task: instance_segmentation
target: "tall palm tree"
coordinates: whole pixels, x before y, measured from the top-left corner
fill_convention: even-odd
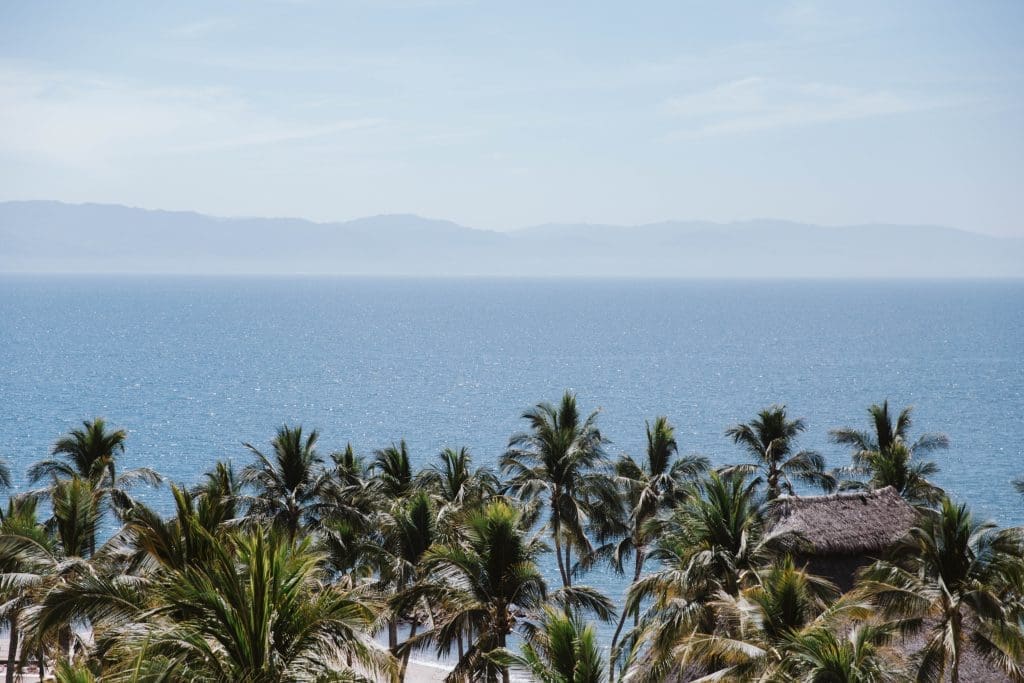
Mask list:
[[[34,561],[35,553],[24,553],[25,543],[42,548],[50,548],[53,541],[37,517],[37,498],[33,495],[12,496],[8,501],[7,511],[0,522],[0,617],[8,628],[8,650],[6,664],[6,683],[13,683],[16,672],[20,672],[21,660],[18,656],[21,637],[21,622],[24,611],[33,604],[32,594],[42,582],[44,576],[37,572],[40,565]]]
[[[374,459],[371,468],[376,477],[377,486],[387,502],[395,503],[409,495],[414,489],[414,479],[411,462],[406,442],[403,438],[398,445],[393,444],[386,448],[378,450],[374,453]]]
[[[235,520],[240,515],[239,503],[243,499],[244,485],[241,479],[237,476],[231,461],[218,461],[210,470],[204,473],[202,481],[192,491],[193,495],[206,500],[219,507],[224,521]]]
[[[499,481],[496,475],[489,467],[483,466],[473,469],[472,464],[472,457],[468,448],[462,447],[458,449],[446,448],[438,455],[438,462],[432,464],[422,472],[419,478],[420,483],[432,491],[443,504],[457,508],[467,504],[478,504],[488,497],[495,494],[499,487]]]
[[[255,489],[255,494],[250,500],[249,516],[255,522],[267,521],[286,531],[290,539],[296,538],[303,526],[315,522],[315,515],[321,495],[328,483],[329,478],[323,467],[323,460],[315,448],[319,434],[315,429],[304,437],[302,427],[291,428],[286,425],[280,427],[272,440],[273,456],[269,457],[251,444],[244,444],[256,457],[256,461],[244,468],[241,474],[242,483]]]
[[[929,477],[935,475],[939,470],[934,462],[917,460],[913,456],[913,450],[903,442],[896,442],[883,451],[861,453],[852,471],[867,474],[869,479],[865,482],[844,482],[843,488],[862,488],[879,489],[891,486],[905,499],[913,505],[933,505],[939,502],[945,494],[943,490],[929,481]]]
[[[98,485],[111,484],[116,480],[116,454],[124,452],[127,432],[121,429],[108,430],[105,422],[101,417],[90,421],[83,421],[83,429],[73,429],[67,434],[58,439],[52,450],[53,455],[63,457],[44,460],[36,463],[29,468],[28,475],[31,481],[35,482],[45,477],[70,478],[75,476],[92,481]]]
[[[889,409],[888,402],[884,401],[881,405],[873,404],[868,409],[872,426],[871,431],[863,431],[852,428],[842,428],[831,430],[830,435],[834,442],[850,446],[854,449],[852,456],[854,473],[868,476],[867,486],[874,489],[892,486],[905,498],[912,503],[938,503],[943,495],[942,490],[927,480],[939,471],[934,462],[917,460],[915,456],[935,450],[948,448],[949,442],[945,435],[934,433],[923,434],[911,443],[908,433],[912,425],[912,407],[903,408],[894,421]],[[845,487],[857,486],[860,482],[846,482]]]
[[[577,548],[582,555],[594,550],[587,534],[588,527],[599,526],[606,520],[618,518],[622,504],[613,481],[606,473],[607,463],[603,449],[605,441],[596,425],[597,411],[581,420],[574,395],[567,391],[558,407],[544,402],[525,412],[522,416],[529,423],[530,431],[514,435],[510,440],[508,449],[501,459],[502,472],[511,476],[507,490],[525,501],[540,501],[546,498],[549,509],[548,525],[554,544],[558,568],[564,588],[572,586],[573,572],[572,550]]]
[[[835,478],[825,471],[824,458],[816,452],[808,450],[795,451],[795,438],[807,428],[802,418],[790,420],[783,405],[775,405],[759,412],[758,417],[749,423],[738,424],[726,430],[726,435],[743,447],[756,463],[752,466],[736,466],[762,472],[767,482],[767,500],[772,501],[783,493],[793,494],[793,479],[818,486],[827,491],[835,489]]]
[[[128,565],[136,569],[144,560],[153,563],[163,571],[181,571],[189,567],[200,566],[211,558],[215,547],[211,540],[222,532],[225,523],[231,521],[228,508],[220,495],[211,495],[207,490],[191,491],[171,485],[176,515],[169,519],[165,519],[155,511],[144,505],[139,505],[132,510],[120,535],[122,540],[129,545],[135,556],[128,559]]]
[[[419,624],[419,611],[429,607],[424,600],[407,600],[406,593],[410,586],[420,578],[422,558],[436,538],[436,514],[430,498],[425,491],[419,491],[401,503],[391,513],[383,516],[386,563],[380,577],[382,583],[386,584],[395,597],[392,603],[392,612],[388,620],[389,646],[400,662],[399,679],[403,682],[412,649],[407,646],[399,653],[398,624],[400,619],[407,619],[410,624],[408,640],[414,640]]]
[[[623,489],[628,511],[627,533],[614,549],[613,564],[617,572],[624,572],[624,562],[631,553],[634,559],[631,585],[640,579],[651,541],[649,521],[682,499],[689,485],[709,468],[709,460],[701,456],[688,456],[677,458],[678,446],[673,428],[665,416],[660,416],[652,423],[646,423],[647,448],[645,461],[638,462],[628,455],[623,455],[615,464],[616,479]],[[623,609],[611,642],[609,662],[609,680],[614,681],[614,671],[619,652],[619,639],[629,612]],[[638,625],[639,609],[633,609],[634,629]]]
[[[126,491],[135,483],[159,484],[163,479],[151,468],[139,467],[118,474],[117,463],[118,455],[124,453],[127,432],[120,429],[110,431],[102,417],[90,421],[83,421],[81,429],[74,429],[57,440],[52,450],[53,457],[33,464],[27,472],[30,482],[35,483],[46,478],[53,480],[77,477],[89,481],[102,497],[110,496],[116,512],[123,512],[135,504]]]
[[[361,485],[370,477],[370,469],[362,457],[356,454],[351,444],[348,443],[344,451],[332,453],[331,457],[335,465],[334,474],[341,484],[346,486],[353,485]]]
[[[423,556],[423,574],[428,579],[418,585],[414,595],[426,597],[440,606],[433,627],[419,636],[418,647],[434,642],[440,655],[448,656],[461,634],[472,633],[473,639],[457,663],[449,679],[455,681],[508,682],[512,656],[508,648],[508,638],[515,630],[524,628],[523,614],[537,614],[548,603],[595,612],[602,619],[609,619],[613,611],[607,598],[589,588],[576,586],[550,593],[537,563],[547,548],[538,538],[528,538],[529,523],[521,511],[502,498],[496,498],[479,509],[469,511],[460,526],[460,544],[434,544]]]
[[[660,564],[657,570],[633,583],[628,592],[625,609],[631,612],[647,604],[638,629],[629,638],[634,644],[645,644],[644,661],[636,665],[634,675],[643,680],[663,680],[676,665],[675,651],[682,639],[696,629],[712,629],[716,619],[710,602],[718,595],[736,596],[745,588],[757,582],[757,570],[772,559],[775,552],[764,544],[764,525],[756,492],[757,480],[749,480],[742,472],[726,476],[712,471],[700,484],[692,485],[687,495],[666,520],[650,519],[648,533],[657,540],[649,557]],[[631,659],[639,654],[635,647]]]
[[[34,525],[35,503],[27,499],[21,503],[24,507],[18,512],[11,511],[17,523],[7,525],[0,537],[0,564],[10,571],[0,576],[0,586],[18,585],[26,591],[20,598],[28,597],[28,603],[22,601],[18,608],[20,618],[16,628],[25,636],[21,644],[25,652],[42,652],[56,643],[59,657],[70,656],[74,640],[71,618],[41,626],[37,618],[40,604],[46,597],[90,571],[90,559],[95,549],[97,531],[102,515],[102,496],[92,483],[75,475],[69,479],[53,481],[50,494],[52,516],[46,526]]]
[[[906,443],[914,452],[921,453],[948,448],[949,442],[947,435],[936,433],[925,433],[910,443],[909,431],[913,423],[912,416],[913,406],[902,409],[894,421],[886,399],[881,405],[873,404],[867,410],[871,420],[871,431],[858,430],[854,428],[838,428],[830,431],[831,438],[837,443],[855,447],[855,457],[859,453],[885,451],[898,442]]]
[[[528,674],[539,683],[605,683],[604,661],[593,624],[585,623],[579,615],[545,605],[539,622],[528,630],[524,642],[521,655],[514,658],[515,666]]]
[[[452,680],[496,681],[500,677],[505,683],[509,682],[508,663],[500,659],[505,653],[509,636],[517,625],[518,609],[540,609],[547,597],[547,586],[537,564],[546,547],[538,539],[527,539],[521,513],[504,500],[497,499],[478,510],[470,512],[460,529],[464,545],[436,545],[428,550],[423,560],[424,572],[440,580],[440,585],[430,584],[420,589],[426,592],[443,592],[444,605],[434,628],[424,634],[423,640],[436,643],[439,653],[448,657],[453,643],[461,633],[474,632],[475,639],[456,665]]]
[[[862,591],[876,601],[888,616],[899,619],[904,629],[911,631],[926,629],[926,641],[918,657],[917,679],[921,681],[960,680],[960,668],[968,644],[1013,680],[1024,680],[1024,630],[1021,618],[1021,588],[1024,584],[1024,531],[1018,528],[998,530],[992,523],[975,521],[965,505],[956,505],[948,498],[944,498],[937,513],[923,516],[922,520],[892,552],[890,558],[875,563],[864,572],[860,585]]]
[[[392,659],[375,647],[368,636],[383,605],[361,590],[348,590],[329,584],[323,555],[313,549],[309,538],[294,543],[281,531],[267,528],[208,537],[212,554],[200,563],[162,570],[127,582],[92,573],[49,593],[41,607],[41,626],[84,617],[99,625],[97,659],[116,670],[124,662],[138,659],[140,652],[163,659],[177,681],[235,680],[256,683],[286,681],[367,680],[347,663],[354,660],[364,672],[390,675],[394,670]]]

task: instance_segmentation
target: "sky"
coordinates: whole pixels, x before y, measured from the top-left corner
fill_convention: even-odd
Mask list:
[[[383,213],[413,213],[496,230],[550,222],[635,224],[678,219],[729,221],[766,217],[824,224],[895,223],[944,225],[1000,235],[1024,236],[1024,2],[969,2],[770,2],[502,3],[432,0],[246,2],[8,2],[0,5],[0,200],[33,199],[114,203],[233,216],[298,216],[327,222]]]

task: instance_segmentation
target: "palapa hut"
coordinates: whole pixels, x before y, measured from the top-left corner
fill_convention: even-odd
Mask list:
[[[918,513],[891,486],[878,490],[805,497],[784,496],[774,502],[770,511],[770,539],[795,541],[798,548],[792,553],[799,566],[805,564],[810,571],[833,581],[843,590],[851,589],[857,569],[879,557],[915,525]]]

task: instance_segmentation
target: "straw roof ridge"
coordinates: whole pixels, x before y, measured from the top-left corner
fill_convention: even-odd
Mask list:
[[[917,522],[918,512],[900,496],[892,486],[872,491],[861,491],[821,496],[784,496],[773,502],[769,510],[769,538],[779,541],[798,539],[800,552],[812,555],[852,555],[884,551],[905,535]]]

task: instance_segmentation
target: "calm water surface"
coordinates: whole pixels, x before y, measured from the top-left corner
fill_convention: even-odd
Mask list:
[[[682,451],[705,453],[717,464],[743,457],[721,432],[771,403],[782,402],[810,425],[801,445],[822,450],[832,466],[848,463],[848,453],[828,442],[827,429],[845,425],[866,426],[866,405],[883,400],[915,406],[916,430],[946,432],[953,447],[934,456],[942,471],[937,481],[981,515],[1005,524],[1024,524],[1024,502],[1009,482],[1024,473],[1024,282],[918,283],[252,279],[32,278],[0,277],[0,413],[4,417],[0,451],[18,469],[45,456],[55,437],[84,419],[99,415],[130,431],[126,466],[152,465],[175,481],[192,483],[219,457],[249,462],[242,441],[265,445],[282,422],[321,429],[324,453],[350,442],[364,454],[405,437],[419,466],[445,446],[469,445],[480,462],[495,463],[525,408],[540,400],[557,400],[566,387],[577,391],[583,409],[601,408],[600,425],[613,442],[610,453],[642,453],[644,420],[666,413],[677,426]],[[615,576],[598,570],[587,580],[614,593],[622,588]],[[166,489],[139,493],[153,505],[169,509]]]

